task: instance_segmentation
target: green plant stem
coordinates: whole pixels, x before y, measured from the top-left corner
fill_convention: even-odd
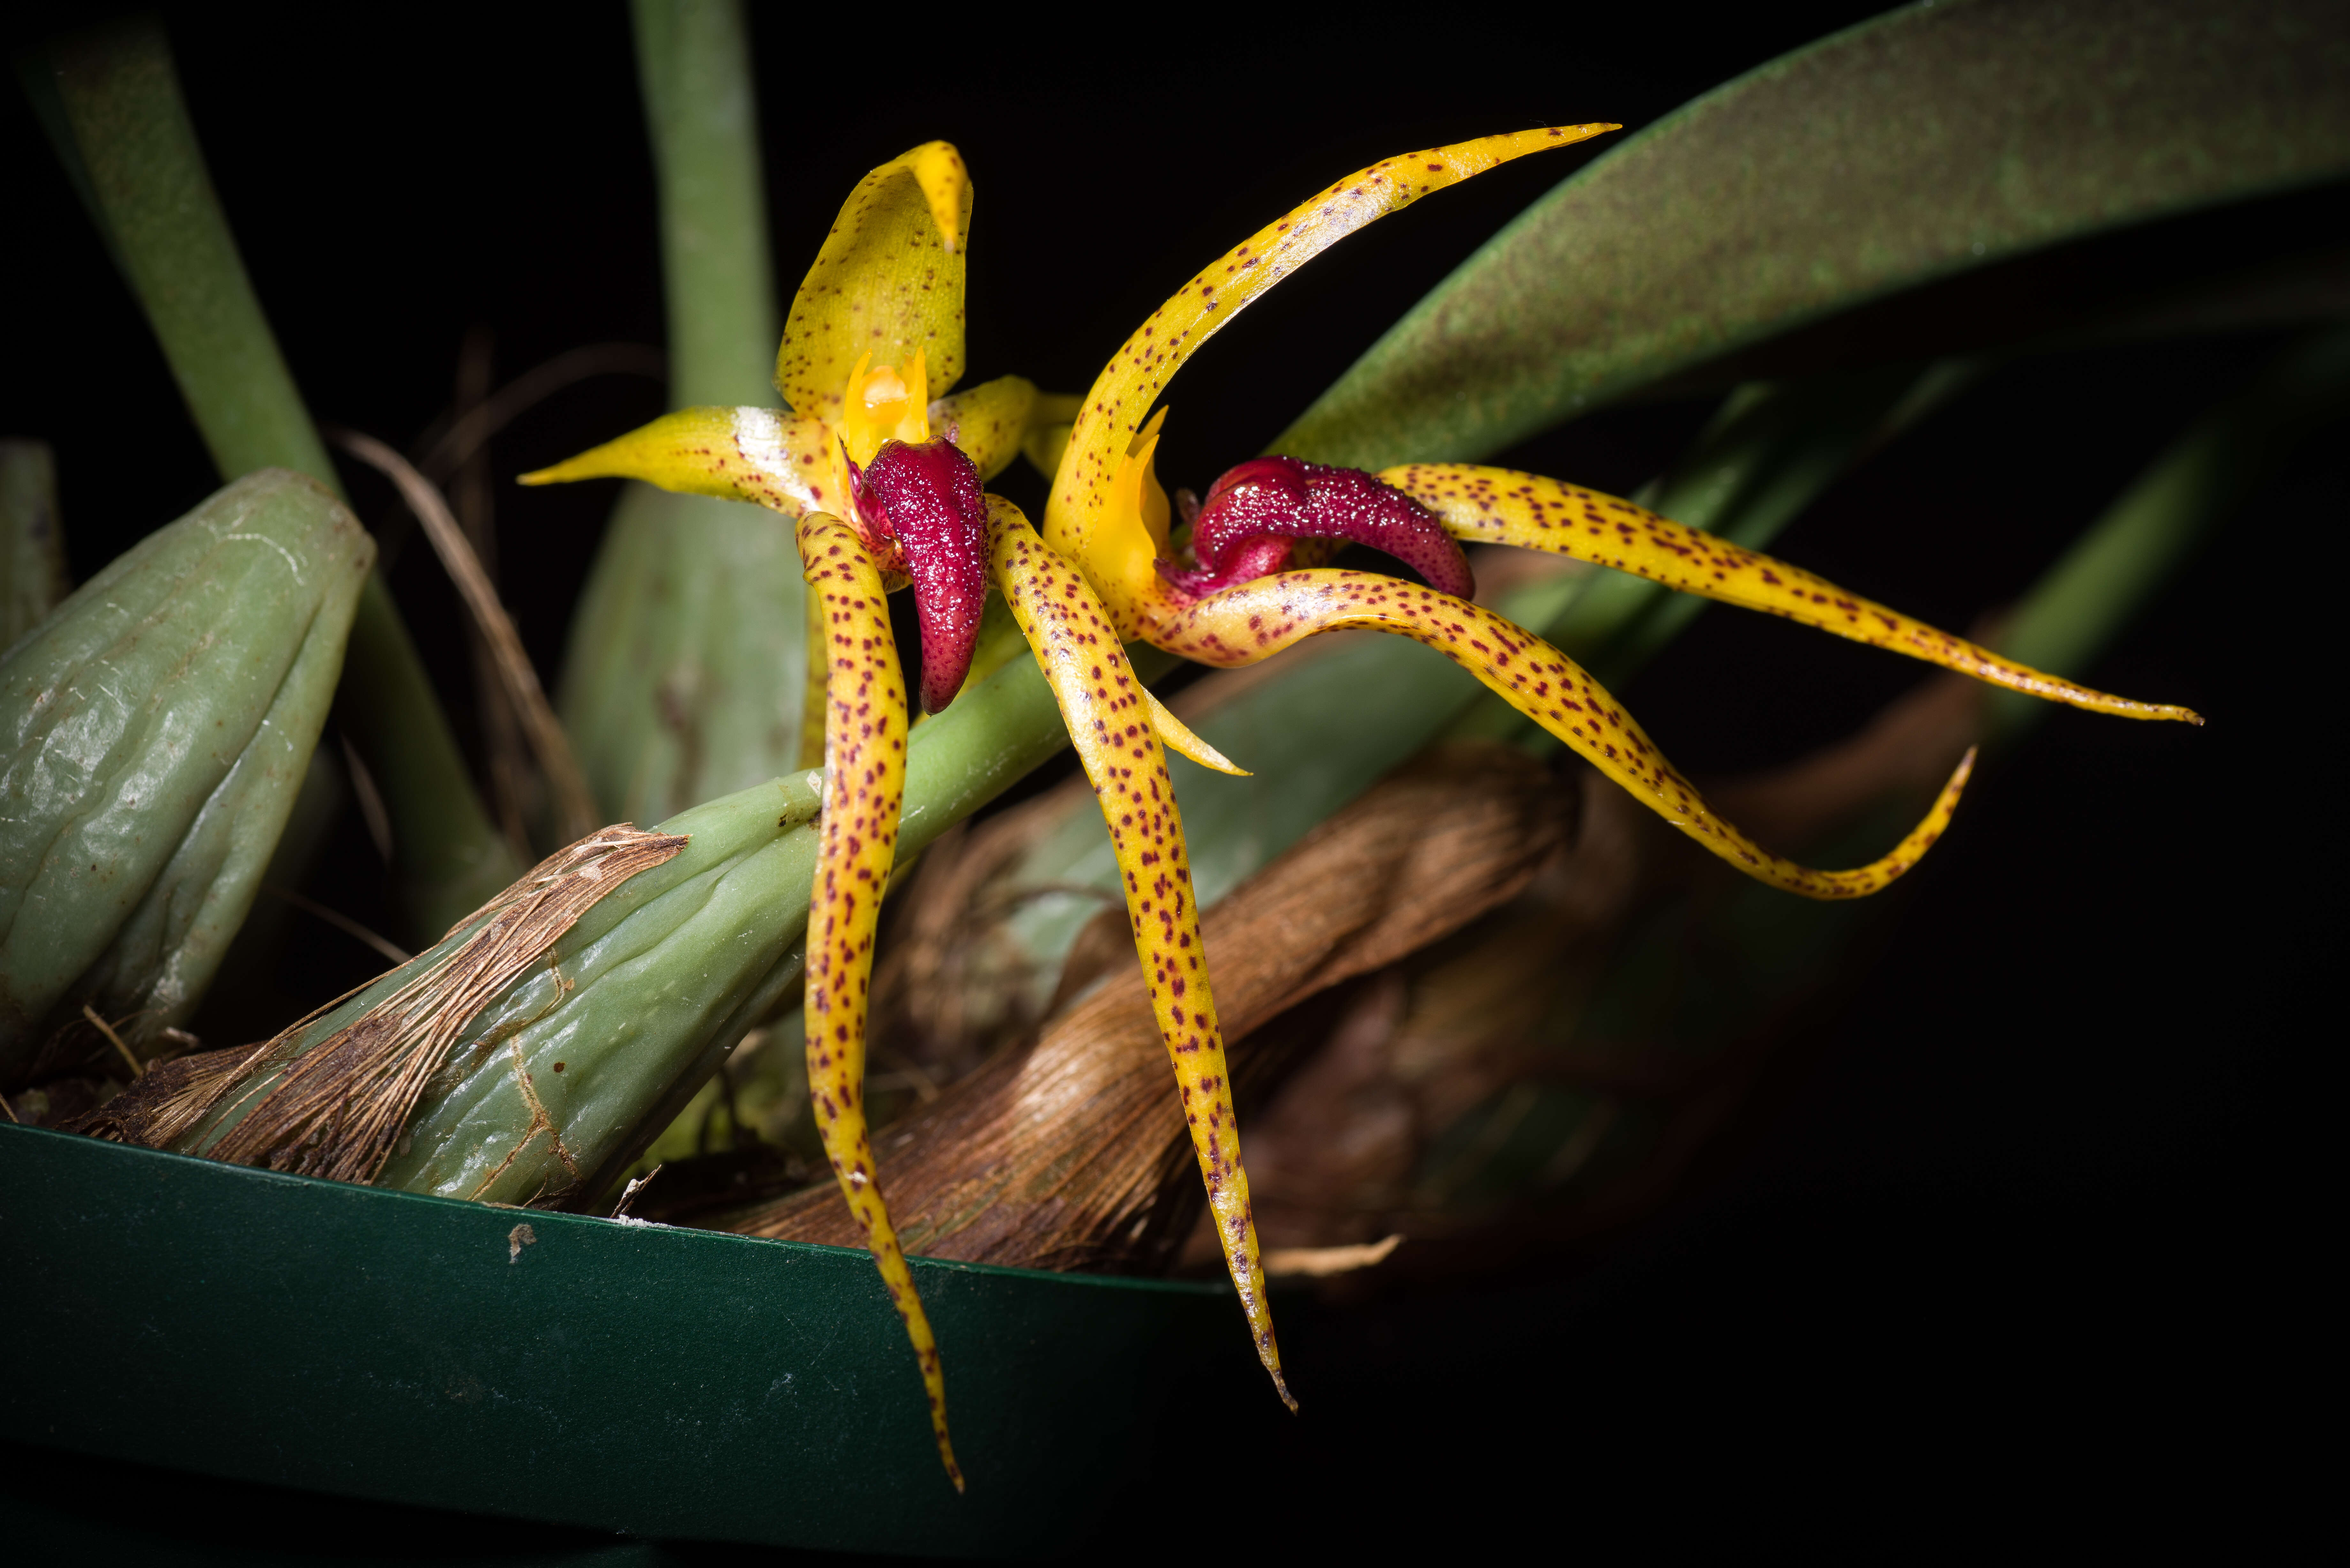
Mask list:
[[[554,948],[549,963],[515,980],[468,1023],[449,1060],[466,1064],[420,1103],[408,1129],[412,1139],[378,1179],[384,1186],[520,1203],[553,1189],[592,1199],[675,1116],[750,1028],[785,1002],[802,973],[802,945],[814,877],[821,774],[796,773],[696,806],[660,826],[691,839],[683,854],[599,901]],[[909,740],[902,861],[1068,743],[1064,723],[1036,662],[1022,659],[967,692]],[[459,931],[303,1031],[307,1050],[442,961],[463,940]],[[525,1061],[556,1112],[565,1150],[528,1137],[535,1106],[518,1088],[515,1064]],[[1140,665],[1147,677],[1172,661],[1159,654]],[[200,1147],[222,1129],[214,1126],[185,1147]],[[552,1077],[554,1058],[566,1062],[567,1076]]]
[[[2129,486],[2020,602],[1998,643],[2002,653],[2051,673],[2080,672],[2180,566],[2215,526],[2245,503],[2303,438],[2350,412],[2350,329],[2334,329],[2303,339],[2275,358],[2240,391],[2202,416]],[[2002,691],[1991,695],[1987,735],[1995,742],[2010,743],[2048,711],[2049,704]]]
[[[0,654],[41,621],[67,596],[68,582],[59,517],[53,453],[45,442],[31,440],[0,439]]]
[[[260,306],[207,171],[160,22],[144,16],[99,28],[50,47],[46,81],[31,82],[36,100],[53,91],[56,106],[42,118],[71,137],[60,150],[148,318],[223,479],[275,465],[307,473],[341,493],[338,480]],[[391,820],[403,898],[417,929],[436,933],[511,881],[521,868],[483,807],[409,634],[379,574],[362,590],[349,636],[337,718],[373,774]]]
[[[750,42],[740,0],[635,0],[631,7],[642,91],[658,176],[668,319],[671,407],[770,403],[774,347],[779,337],[764,201],[754,86],[749,71]]]
[[[806,663],[803,594],[791,521],[759,507],[625,486],[573,619],[558,705],[600,804],[613,817],[652,821],[795,767]],[[770,376],[780,329],[773,286],[746,17],[737,0],[639,0],[632,7],[641,87],[658,182],[673,406],[774,404]]]

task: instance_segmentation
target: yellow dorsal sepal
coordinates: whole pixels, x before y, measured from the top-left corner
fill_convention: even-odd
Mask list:
[[[918,351],[926,353],[931,394],[943,394],[960,379],[963,367],[965,261],[972,192],[961,155],[950,143],[926,143],[870,171],[851,192],[793,302],[778,352],[775,384],[796,412],[837,424],[844,416],[842,398],[850,368],[861,356],[904,369]]]
[[[896,166],[910,171],[927,202],[946,252],[959,254],[963,246],[970,208],[970,181],[959,151],[945,140],[934,140],[911,150],[894,161]]]

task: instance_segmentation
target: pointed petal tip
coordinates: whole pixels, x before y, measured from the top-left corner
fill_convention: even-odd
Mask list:
[[[1253,774],[1232,763],[1218,750],[1193,732],[1162,703],[1157,696],[1145,688],[1144,692],[1153,729],[1162,744],[1202,766],[1234,777],[1251,777]]]

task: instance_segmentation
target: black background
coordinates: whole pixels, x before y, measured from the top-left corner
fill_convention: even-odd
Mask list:
[[[2317,691],[2345,491],[2337,452],[2320,440],[2204,553],[2085,679],[2210,714],[2203,732],[2056,712],[1973,793],[1892,941],[1830,1026],[1789,1056],[1740,1134],[1670,1207],[1611,1244],[1531,1276],[1336,1311],[1295,1302],[1282,1326],[1304,1417],[1280,1413],[1235,1335],[1231,1366],[1165,1428],[1159,1472],[1119,1509],[1107,1546],[1330,1545],[1440,1526],[1468,1548],[1530,1531],[1562,1552],[1602,1537],[1835,1538],[1892,1507],[1913,1545],[2034,1513],[2090,1532],[2220,1518],[2254,1532],[2302,1484],[2276,1424],[2310,1400],[2314,1258],[2339,1238],[2311,1213],[2335,870],[2336,700]],[[1579,15],[1516,25],[1419,17],[1262,23],[1241,13],[992,14],[996,32],[887,11],[754,10],[774,250],[784,299],[857,176],[927,138],[956,140],[975,174],[967,384],[1012,370],[1070,390],[1197,265],[1335,175],[1392,151],[1541,121],[1653,119],[1731,76],[1871,12],[1860,5]],[[462,335],[489,326],[502,380],[579,343],[661,340],[654,197],[623,9],[165,7],[194,119],[262,298],[315,412],[404,445],[446,406]],[[2278,340],[2245,336],[2054,355],[2004,370],[1842,482],[1776,550],[1861,592],[1960,628],[2017,594],[2168,440]],[[55,442],[77,577],[217,485],[152,341],[20,103],[0,115],[12,311],[0,429]],[[1427,287],[1589,152],[1578,150],[1513,165],[1385,223],[1318,262],[1205,350],[1177,385],[1160,474],[1195,487],[1262,446]],[[1700,775],[1785,761],[1846,732],[1918,678],[1917,667],[1752,616],[1710,612],[1626,694],[1670,755]],[[549,685],[610,492],[499,489],[506,596]],[[1712,408],[1705,397],[1599,413],[1503,459],[1626,493],[1662,466]],[[587,383],[525,417],[494,449],[500,481],[633,426],[661,407],[657,385]],[[457,602],[424,551],[408,551],[392,582],[470,744]],[[349,908],[379,900],[363,853],[343,845]],[[387,492],[348,476],[370,524],[390,516]],[[10,24],[11,47],[75,13],[51,10]],[[2148,247],[2230,244],[2189,223]],[[195,1530],[156,1515],[157,1550]],[[2341,222],[2333,195],[2293,221]]]

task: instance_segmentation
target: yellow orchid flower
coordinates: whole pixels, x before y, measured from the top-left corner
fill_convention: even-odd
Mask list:
[[[2026,669],[1789,567],[1596,492],[1476,465],[1414,464],[1374,475],[1274,456],[1225,473],[1188,522],[1189,560],[1178,556],[1153,459],[1165,412],[1150,407],[1199,345],[1268,288],[1339,238],[1430,193],[1514,158],[1617,129],[1595,123],[1496,136],[1390,159],[1348,176],[1218,259],[1131,335],[1076,408],[1045,411],[1027,384],[925,404],[927,373],[949,386],[961,367],[961,230],[970,199],[953,151],[935,142],[875,171],[855,192],[795,304],[779,359],[778,384],[802,413],[710,409],[674,415],[530,480],[624,475],[793,513],[828,657],[824,728],[827,801],[809,931],[806,1008],[810,1080],[827,1148],[920,1357],[941,1455],[953,1474],[937,1352],[878,1188],[861,1104],[866,997],[878,904],[894,858],[908,713],[883,594],[910,579],[923,614],[925,707],[951,701],[968,664],[979,580],[1001,592],[1048,680],[1098,798],[1125,879],[1128,908],[1227,1262],[1263,1364],[1290,1407],[1267,1304],[1224,1056],[1164,746],[1228,773],[1239,771],[1181,727],[1137,680],[1121,645],[1139,639],[1213,665],[1246,665],[1320,631],[1367,626],[1412,637],[1451,658],[1684,831],[1759,879],[1814,898],[1856,897],[1882,888],[1915,862],[1945,826],[1972,763],[1970,753],[1924,820],[1888,857],[1853,871],[1817,871],[1770,855],[1711,812],[1610,695],[1542,639],[1471,604],[1462,538],[1554,551],[1774,613],[2057,701],[2129,716],[2200,721],[2186,710],[2128,702]],[[1055,478],[1043,532],[982,484],[1023,443]],[[1373,545],[1417,570],[1427,585],[1318,564],[1347,541]]]
[[[852,516],[855,478],[886,443],[922,446],[937,430],[972,462],[983,482],[1018,456],[1036,413],[1072,417],[1023,378],[1012,375],[948,396],[963,369],[965,253],[973,193],[961,154],[950,143],[934,140],[870,171],[853,191],[795,296],[778,355],[775,384],[791,409],[702,407],[676,411],[619,439],[521,480],[533,485],[602,477],[634,477],[670,490],[758,503],[795,517],[815,511]],[[980,607],[969,606],[968,624],[951,612],[934,627],[928,595],[924,601],[925,671],[967,666]],[[804,705],[802,763],[813,766],[822,755],[826,640],[810,622],[809,701]],[[905,586],[905,562],[892,558],[884,568],[890,587]]]

